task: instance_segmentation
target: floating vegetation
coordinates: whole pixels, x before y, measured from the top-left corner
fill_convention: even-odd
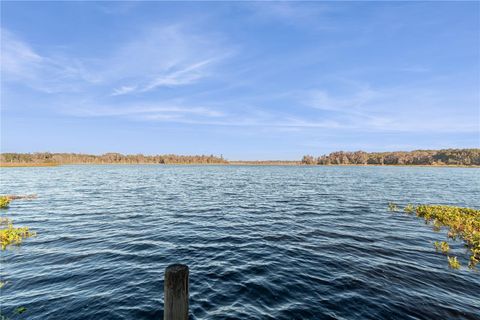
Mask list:
[[[7,249],[8,246],[15,245],[20,245],[24,239],[35,236],[37,233],[30,231],[28,227],[14,227],[13,222],[11,219],[4,217],[0,217],[0,246],[2,251]],[[0,208],[7,208],[11,200],[26,199],[32,199],[36,198],[36,195],[4,195],[0,197]],[[15,314],[19,315],[27,311],[27,307],[21,306],[15,309]],[[0,320],[9,320],[9,318],[0,313]],[[0,280],[0,289],[4,287],[7,282]]]
[[[0,196],[0,208],[7,208],[9,206],[11,199],[7,196]]]
[[[396,204],[392,202],[391,201],[388,205],[389,211],[396,212],[394,211],[398,211],[398,207],[397,204]]]
[[[471,255],[469,261],[468,267],[471,269],[475,268],[475,267],[480,261],[480,259],[477,257],[473,255]]]
[[[429,223],[433,225],[434,231],[438,231],[443,227],[448,228],[447,236],[453,240],[462,239],[470,252],[470,257],[468,267],[472,269],[477,265],[480,260],[480,210],[459,207],[440,205],[420,205],[415,208],[416,215],[425,219],[425,223]],[[444,253],[449,252],[450,248],[447,242],[443,241],[439,243],[437,240],[434,244],[435,250]],[[456,257],[448,257],[449,266],[453,269],[460,269],[460,264]],[[413,205],[407,205],[404,210],[407,213],[411,212]],[[390,202],[388,210],[392,211],[392,204]]]
[[[11,223],[11,219],[4,217],[0,217],[0,227],[7,226],[8,226],[9,223]]]
[[[0,218],[0,242],[1,250],[6,250],[7,246],[14,245],[20,245],[24,239],[37,235],[35,232],[30,231],[28,227],[14,227],[11,219],[5,218]]]
[[[432,227],[435,232],[439,232],[441,230],[442,224],[436,219],[433,220],[433,225]],[[424,221],[427,223],[428,223],[428,221]]]
[[[27,311],[27,308],[23,306],[19,306],[21,307],[17,307],[15,310],[15,313],[20,314],[25,313],[23,312]]]
[[[404,208],[404,212],[409,213],[411,213],[415,211],[415,207],[411,204],[406,204],[408,205]]]
[[[449,244],[446,242],[444,241],[440,242],[436,241],[434,242],[434,246],[436,250],[437,251],[441,251],[443,253],[448,253],[449,249]]]
[[[457,258],[458,257],[446,257],[448,258],[449,266],[450,268],[454,269],[458,269],[460,268],[460,264]]]

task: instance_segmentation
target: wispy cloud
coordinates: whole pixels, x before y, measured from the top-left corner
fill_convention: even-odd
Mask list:
[[[341,96],[334,96],[325,90],[313,90],[307,94],[307,98],[306,103],[310,106],[318,109],[336,111],[338,112],[355,113],[355,110],[376,98],[378,98],[381,94],[377,91],[373,90],[368,87],[364,87],[351,94],[344,94]]]
[[[210,60],[201,61],[192,65],[187,66],[180,70],[176,71],[157,77],[142,90],[143,92],[147,91],[163,86],[173,86],[184,85],[192,83],[206,76],[202,72],[211,62],[212,64],[212,59],[208,59]]]
[[[463,108],[470,106],[473,110],[478,98],[467,92],[460,100],[455,89],[447,88],[440,94],[427,85],[419,86],[412,86],[406,85],[391,87],[373,87],[368,84],[354,82],[348,90],[338,94],[332,94],[329,90],[321,89],[304,92],[303,104],[326,113],[324,116],[332,120],[338,121],[348,128],[361,131],[400,132],[476,132],[478,128],[478,123],[466,113],[459,113],[454,106],[460,103]]]
[[[1,63],[2,71],[6,73],[6,74],[15,78],[30,76],[29,69],[36,69],[44,62],[44,58],[42,57],[26,44],[18,39],[8,31],[2,28],[1,31],[1,42],[2,46]]]
[[[96,77],[88,72],[82,62],[77,59],[71,59],[67,57],[42,55],[28,44],[6,29],[1,28],[1,64],[3,79],[3,83],[14,83],[26,85],[36,90],[48,93],[56,93],[70,91],[78,91],[80,86],[87,84],[92,84],[97,81]]]
[[[256,24],[276,25],[270,34],[253,39],[243,33],[236,33],[236,37],[227,38],[227,33],[235,29],[231,26],[225,33],[208,30],[186,22],[159,25],[154,23],[132,28],[139,32],[126,33],[121,41],[99,47],[94,59],[89,59],[87,53],[77,54],[55,51],[55,46],[36,47],[7,30],[2,29],[2,83],[26,86],[50,95],[48,102],[49,111],[76,117],[106,117],[126,120],[213,126],[266,128],[270,130],[302,130],[320,134],[324,132],[474,132],[479,129],[471,109],[479,103],[470,93],[463,95],[453,89],[446,88],[445,84],[406,83],[405,79],[415,73],[429,78],[434,71],[427,62],[420,61],[403,64],[373,64],[364,56],[365,65],[352,63],[345,66],[337,56],[352,52],[352,45],[360,49],[370,41],[358,41],[357,35],[345,38],[337,30],[343,26],[329,21],[329,14],[336,6],[313,3],[246,3],[249,23],[254,19]],[[278,23],[313,28],[281,37],[277,32]],[[292,42],[292,47],[281,47],[277,41],[284,38]],[[124,14],[122,6],[111,11],[112,15]],[[391,81],[386,73],[393,73],[399,79]],[[320,28],[328,33],[333,27],[334,35],[317,32]],[[463,114],[456,111],[456,104],[462,104]],[[245,41],[240,45],[234,43],[238,39]],[[369,34],[361,34],[369,39]]]
[[[207,77],[215,74],[215,68],[232,54],[232,48],[213,35],[199,34],[193,31],[189,31],[187,27],[182,25],[172,25],[163,27],[154,27],[146,31],[135,39],[125,44],[109,59],[111,62],[104,72],[104,76],[112,83],[119,84],[112,89],[112,95],[118,95],[134,93],[146,93],[162,87],[173,87],[194,84]]]
[[[336,28],[336,25],[330,21],[327,14],[339,10],[339,6],[335,6],[327,3],[313,2],[289,1],[267,2],[252,2],[248,4],[253,13],[253,17],[260,22],[268,20],[273,20],[289,25],[305,27],[315,30],[331,30]]]
[[[96,5],[99,10],[104,13],[114,15],[122,14],[122,15],[130,12],[137,6],[138,6],[140,2],[134,1],[107,1],[103,2],[93,2],[92,5]]]
[[[124,95],[134,93],[146,93],[162,87],[172,87],[193,84],[210,75],[215,74],[213,70],[217,64],[225,59],[231,54],[232,50],[221,44],[219,40],[187,30],[187,26],[171,25],[160,27],[153,27],[145,31],[134,39],[121,44],[114,50],[101,55],[93,62],[89,59],[78,57],[73,58],[61,53],[47,55],[41,54],[30,45],[9,31],[2,29],[2,70],[5,83],[16,83],[26,85],[37,90],[49,93],[62,93],[76,91],[92,92],[96,90],[101,91],[109,90],[112,96]]]
[[[134,85],[130,86],[125,86],[125,85],[118,88],[114,88],[112,95],[113,96],[121,95],[129,93],[135,91],[137,88],[138,87]]]
[[[62,108],[66,114],[78,117],[117,117],[135,120],[157,120],[162,121],[186,119],[193,116],[197,119],[201,119],[218,118],[224,116],[224,113],[211,107],[191,106],[187,106],[176,100],[153,103],[151,102],[143,102],[123,103],[115,105],[99,104],[94,101],[87,101],[71,106],[65,106]]]
[[[152,76],[153,79],[147,81],[143,84],[124,86],[119,87],[121,88],[114,88],[112,95],[120,95],[138,92],[143,93],[162,87],[172,87],[192,84],[207,76],[207,67],[213,62],[210,58],[209,60],[202,61],[186,66],[179,70],[172,71],[168,71],[163,74]]]
[[[427,67],[419,65],[406,65],[406,66],[399,68],[399,71],[405,72],[416,73],[425,73],[430,71],[431,70]]]

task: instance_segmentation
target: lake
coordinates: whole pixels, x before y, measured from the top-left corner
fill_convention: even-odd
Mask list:
[[[160,319],[163,315],[163,275],[165,267],[173,263],[186,263],[190,268],[190,319],[480,319],[480,272],[466,269],[468,256],[461,241],[451,242],[452,250],[464,267],[457,271],[449,270],[446,256],[435,252],[432,242],[446,240],[446,230],[436,232],[417,217],[388,211],[388,203],[442,204],[480,208],[480,168],[291,166],[209,166],[101,165],[34,168],[1,168],[1,194],[38,194],[38,199],[28,201],[14,200],[8,209],[0,212],[14,219],[15,224],[28,226],[39,235],[1,253],[1,277],[8,282],[1,292],[2,313],[8,317],[16,307],[25,306],[27,311],[14,319]]]

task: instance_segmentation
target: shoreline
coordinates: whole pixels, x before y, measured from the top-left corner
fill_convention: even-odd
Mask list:
[[[0,163],[0,167],[52,167],[59,166],[62,164],[54,163]]]
[[[183,166],[191,165],[192,166],[293,166],[316,167],[417,167],[440,168],[480,168],[480,166],[474,165],[469,166],[465,165],[444,165],[446,164],[438,165],[439,164],[431,165],[394,165],[386,164],[388,165],[374,164],[331,164],[327,165],[311,164],[303,164],[297,161],[287,162],[289,161],[264,161],[266,162],[258,161],[232,161],[228,163],[148,163],[66,163],[62,164],[56,163],[0,163],[0,168],[38,167],[49,167],[72,166],[85,166],[92,165],[96,166],[117,165],[124,165],[128,166],[133,165],[172,166],[172,165]]]

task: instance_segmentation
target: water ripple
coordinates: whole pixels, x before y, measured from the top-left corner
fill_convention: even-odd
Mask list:
[[[191,319],[480,319],[480,280],[478,272],[449,270],[444,255],[435,252],[431,242],[445,238],[445,230],[436,233],[421,221],[409,216],[387,212],[387,203],[432,203],[480,207],[480,170],[455,168],[358,167],[151,166],[67,166],[51,168],[0,168],[2,194],[39,194],[35,201],[14,201],[6,213],[21,225],[27,225],[38,232],[38,237],[27,240],[23,246],[2,253],[1,277],[9,282],[1,291],[2,312],[9,316],[18,305],[27,307],[25,319],[159,319],[163,316],[163,271],[171,263],[181,262],[190,265]],[[458,242],[450,246],[465,266],[467,257],[463,245]]]

